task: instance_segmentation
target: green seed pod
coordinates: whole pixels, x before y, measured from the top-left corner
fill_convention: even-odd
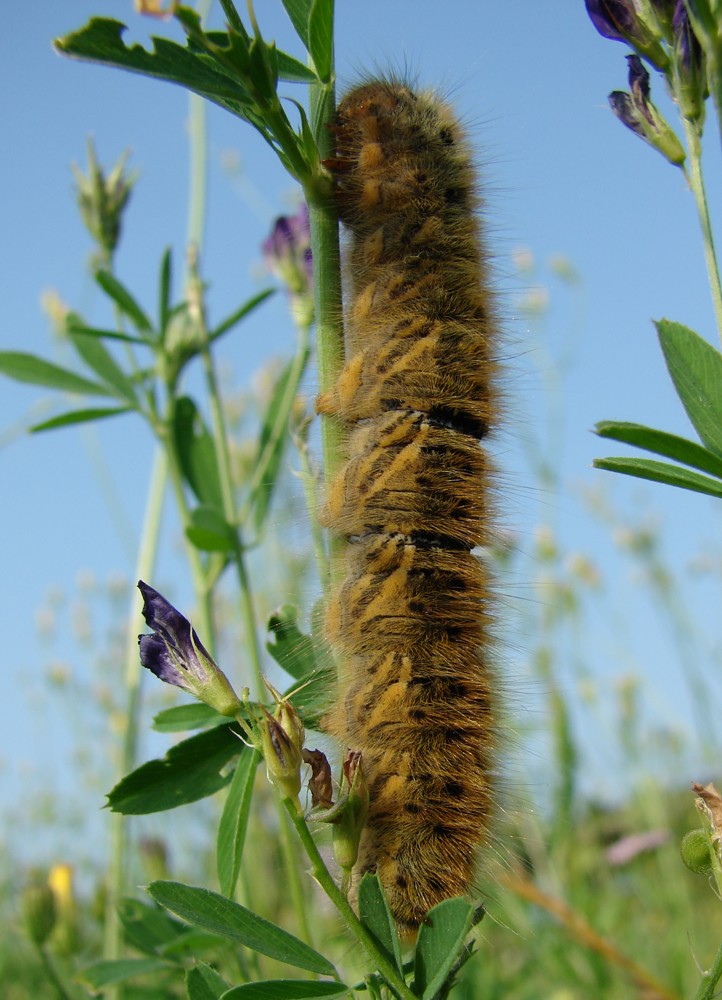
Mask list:
[[[680,847],[680,851],[682,859],[687,868],[696,873],[708,876],[712,873],[712,865],[707,837],[701,829],[697,829],[687,832],[683,837]]]
[[[54,928],[56,921],[56,909],[54,893],[48,884],[39,881],[28,885],[24,891],[22,899],[22,906],[25,928],[30,938],[36,946],[44,945]]]

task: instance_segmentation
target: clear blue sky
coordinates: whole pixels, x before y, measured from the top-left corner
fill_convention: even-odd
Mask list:
[[[682,321],[714,341],[713,319],[693,205],[682,176],[614,120],[605,100],[609,90],[626,88],[625,48],[597,36],[580,0],[446,1],[443,5],[424,0],[338,0],[337,57],[341,87],[376,69],[404,68],[449,96],[471,129],[484,181],[509,348],[508,426],[499,451],[505,473],[499,499],[503,520],[526,549],[535,523],[552,520],[567,547],[598,562],[610,592],[590,617],[595,632],[578,638],[593,675],[609,693],[615,678],[634,668],[645,678],[644,698],[652,715],[668,725],[690,725],[685,689],[666,629],[644,602],[626,564],[614,555],[610,531],[583,513],[577,496],[610,475],[589,468],[594,456],[615,452],[589,432],[597,419],[630,419],[688,435],[686,420],[667,378],[650,319],[664,316]],[[132,40],[170,29],[138,18],[126,0],[40,1],[7,5],[0,47],[3,154],[0,164],[3,234],[0,249],[1,346],[63,359],[39,305],[40,294],[50,288],[96,323],[107,322],[102,301],[84,269],[90,246],[75,209],[69,164],[85,161],[85,138],[92,133],[101,162],[110,163],[127,147],[140,174],[117,262],[117,273],[149,309],[154,309],[158,264],[163,248],[171,244],[180,265],[185,239],[188,177],[185,92],[169,85],[58,57],[50,39],[80,26],[94,13],[128,22]],[[78,571],[87,571],[100,581],[133,574],[134,557],[108,507],[97,473],[101,454],[131,534],[139,532],[151,451],[145,431],[132,419],[105,424],[92,434],[74,428],[29,438],[21,433],[49,401],[47,393],[2,380],[0,399],[4,671],[5,690],[0,705],[0,799],[14,812],[23,795],[50,784],[65,788],[72,773],[68,747],[83,723],[57,710],[44,678],[49,661],[89,658],[71,640],[69,624]],[[260,245],[274,217],[291,204],[294,188],[256,134],[213,107],[209,114],[210,189],[204,271],[211,281],[211,317],[220,318],[260,287]],[[665,523],[668,556],[678,568],[699,551],[720,562],[719,516],[708,498],[622,480],[606,484],[625,511],[650,501]],[[221,347],[238,385],[246,384],[271,353],[289,353],[293,337],[280,299]],[[520,247],[531,249],[553,298],[541,332],[518,307],[518,299],[537,278],[515,278],[511,255]],[[719,575],[687,593],[710,648],[718,631]],[[540,442],[564,483],[558,496],[529,478],[523,453],[531,440]],[[279,0],[257,0],[256,12],[266,35],[300,55]],[[42,644],[35,617],[55,588],[69,596],[58,612],[56,646]],[[555,280],[545,264],[554,253],[567,257],[583,282],[572,295]],[[558,394],[550,402],[541,383],[564,358],[571,358]],[[502,584],[513,602],[544,599],[521,579]],[[615,782],[603,752],[589,780],[608,792]],[[719,146],[710,121],[710,186],[719,189]],[[178,572],[170,536],[159,570],[160,584]],[[243,181],[231,179],[222,164],[230,151],[240,159]],[[189,595],[187,584],[175,578],[173,596]],[[540,698],[521,689],[514,705]],[[654,95],[665,108],[660,81],[653,79]],[[508,657],[523,660],[524,639]],[[576,681],[568,672],[567,691],[576,698]],[[679,783],[703,774],[683,772]]]

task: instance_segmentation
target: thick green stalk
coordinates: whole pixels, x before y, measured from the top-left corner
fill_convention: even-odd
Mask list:
[[[312,250],[314,265],[314,303],[319,391],[323,393],[330,391],[335,384],[344,362],[344,349],[338,220],[330,192],[319,184],[305,192],[309,205]],[[326,88],[315,85],[310,88],[310,116],[321,159],[329,158],[335,151],[330,126],[334,118],[335,100],[333,85]],[[330,483],[345,460],[346,445],[343,429],[338,420],[322,416],[321,429],[324,483]],[[340,543],[340,539],[330,539],[331,557]],[[323,580],[324,588],[329,581]],[[330,563],[333,571],[334,559]]]
[[[703,178],[701,160],[701,144],[699,132],[696,125],[683,117],[688,153],[689,166],[687,176],[696,204],[703,237],[703,245],[719,336],[722,341],[722,288]]]
[[[394,965],[379,947],[374,937],[358,918],[345,895],[335,882],[323,860],[296,800],[284,797],[283,804],[301,840],[311,863],[313,876],[336,908],[365,949],[370,959],[383,977],[402,1000],[416,1000],[416,995],[408,986]]]
[[[313,946],[313,937],[307,914],[305,898],[301,879],[297,844],[292,838],[290,822],[283,808],[279,808],[279,820],[282,851],[285,863],[289,894],[296,920],[298,929],[303,940]]]
[[[141,618],[142,599],[138,591],[134,589],[130,612],[131,627],[128,632],[125,656],[125,687],[127,700],[125,714],[125,729],[118,771],[119,780],[134,768],[136,760],[140,706],[141,670],[137,640],[138,624]],[[123,929],[117,911],[117,902],[127,890],[127,857],[128,835],[127,818],[119,814],[110,814],[111,839],[104,944],[105,959],[117,959],[122,955]],[[164,494],[168,476],[168,458],[163,449],[157,448],[151,473],[140,545],[136,566],[136,579],[148,580],[152,577],[158,545]]]

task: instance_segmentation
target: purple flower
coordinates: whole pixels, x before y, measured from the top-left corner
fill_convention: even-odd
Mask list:
[[[311,249],[309,216],[307,207],[304,202],[294,216],[282,216],[276,219],[270,236],[261,244],[267,269],[283,282],[292,296],[301,296],[310,297],[312,289],[313,270]]]
[[[223,715],[235,716],[242,706],[228,680],[204,648],[190,622],[161,595],[143,581],[139,581],[138,585],[144,600],[143,615],[149,627],[154,630],[152,634],[146,634],[138,636],[141,664],[163,681],[188,691]]]
[[[604,37],[614,40],[625,41],[633,36],[637,23],[637,15],[632,1],[628,0],[585,0],[586,8],[590,18],[598,32]]]
[[[651,62],[658,69],[665,70],[669,62],[667,54],[661,44],[664,34],[663,26],[653,12],[648,20],[633,0],[585,0],[586,9],[595,27],[602,36],[614,40],[625,42]],[[664,0],[657,0],[658,7]]]
[[[657,849],[663,845],[670,837],[669,831],[665,829],[657,829],[642,833],[628,835],[616,841],[605,852],[605,859],[611,866],[620,866],[628,863],[639,854]]]

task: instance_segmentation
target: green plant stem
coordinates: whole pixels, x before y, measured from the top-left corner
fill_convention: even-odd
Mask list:
[[[324,537],[317,514],[319,508],[318,489],[318,476],[312,467],[310,453],[308,445],[308,426],[306,425],[295,437],[294,441],[301,465],[300,473],[309,520],[309,525],[316,564],[318,569],[320,579],[325,582],[328,578],[328,559]]]
[[[183,528],[186,555],[188,560],[197,605],[196,616],[197,630],[212,657],[215,651],[215,630],[211,608],[210,593],[206,574],[199,551],[185,536],[186,529],[192,524],[191,514],[184,488],[183,477],[174,439],[171,402],[169,417],[164,421],[155,423],[155,430],[159,440],[167,455],[170,481]]]
[[[234,493],[229,446],[221,395],[209,345],[209,337],[203,304],[203,289],[195,262],[191,268],[191,284],[189,303],[202,338],[201,356],[208,394],[215,453],[218,464],[224,518],[233,530],[234,540],[232,555],[239,581],[241,618],[247,639],[256,693],[260,700],[265,689],[263,679],[261,646],[257,630],[256,617],[251,587],[243,550],[243,543]]]
[[[38,949],[49,980],[57,993],[61,1000],[73,1000],[72,995],[66,988],[56,968],[51,956],[46,947],[40,945]]]
[[[292,839],[291,827],[287,813],[280,807],[279,814],[281,844],[287,873],[289,895],[296,918],[298,928],[301,936],[308,944],[313,945],[313,938],[306,910],[303,888],[300,877],[297,853],[298,847]]]
[[[240,510],[239,521],[243,525],[249,516],[253,497],[257,490],[265,481],[269,466],[276,451],[279,441],[287,432],[292,409],[297,396],[299,384],[306,366],[308,355],[308,346],[310,329],[308,325],[302,323],[297,326],[298,334],[298,344],[287,378],[283,396],[276,412],[274,422],[269,432],[264,448],[255,466],[253,474],[246,486],[247,498]]]
[[[371,977],[367,975],[365,982],[370,997],[374,1000],[382,1000],[381,996],[381,992],[377,982]]]
[[[331,391],[337,380],[344,362],[343,314],[340,269],[340,251],[337,213],[330,192],[319,194],[320,185],[305,191],[309,206],[312,252],[314,264],[314,303],[319,390],[322,394]],[[330,128],[334,114],[334,92],[331,84],[327,89],[316,86],[310,88],[310,109],[314,132],[321,159],[330,157],[335,151]],[[346,446],[344,430],[339,421],[328,417],[321,417],[321,430],[324,483],[330,483],[345,460]],[[340,538],[332,537],[329,542],[329,557],[337,554],[342,544]],[[332,575],[338,561],[330,558],[330,566]],[[329,581],[322,578],[324,589]]]
[[[698,215],[702,231],[704,251],[719,336],[722,342],[722,288],[704,184],[701,161],[701,143],[699,131],[695,125],[687,119],[683,118],[688,151],[689,168],[686,174],[696,203]]]
[[[345,895],[337,885],[324,862],[299,807],[297,800],[283,798],[283,804],[300,838],[311,863],[313,876],[329,898],[363,946],[372,962],[389,985],[402,1000],[416,1000],[416,995],[406,983],[394,965],[377,945],[376,941],[364,924],[358,918]]]
[[[722,944],[720,946],[710,969],[704,972],[698,989],[693,1000],[710,1000],[714,996],[716,987],[718,982],[722,976]]]
[[[104,940],[104,957],[111,960],[122,955],[123,931],[117,910],[118,901],[127,889],[127,869],[128,819],[121,814],[110,814],[110,834],[111,838]],[[133,769],[136,760],[139,724],[141,681],[141,668],[136,637],[141,616],[142,600],[140,593],[135,588],[130,611],[133,627],[129,628],[125,656],[125,687],[127,700],[125,712],[125,728],[118,770],[119,780]],[[136,566],[136,579],[148,580],[152,576],[156,558],[164,496],[168,475],[168,457],[162,448],[158,448],[153,463],[149,485],[143,526]]]
[[[207,170],[206,111],[205,100],[196,94],[189,94],[190,186],[188,220],[187,245],[196,247],[199,253],[203,245],[206,216]]]
[[[207,165],[206,101],[197,94],[190,93],[189,98],[189,160],[190,176],[187,244],[195,246],[200,251],[202,247],[206,220]],[[202,24],[206,22],[213,0],[198,0],[196,8]]]

